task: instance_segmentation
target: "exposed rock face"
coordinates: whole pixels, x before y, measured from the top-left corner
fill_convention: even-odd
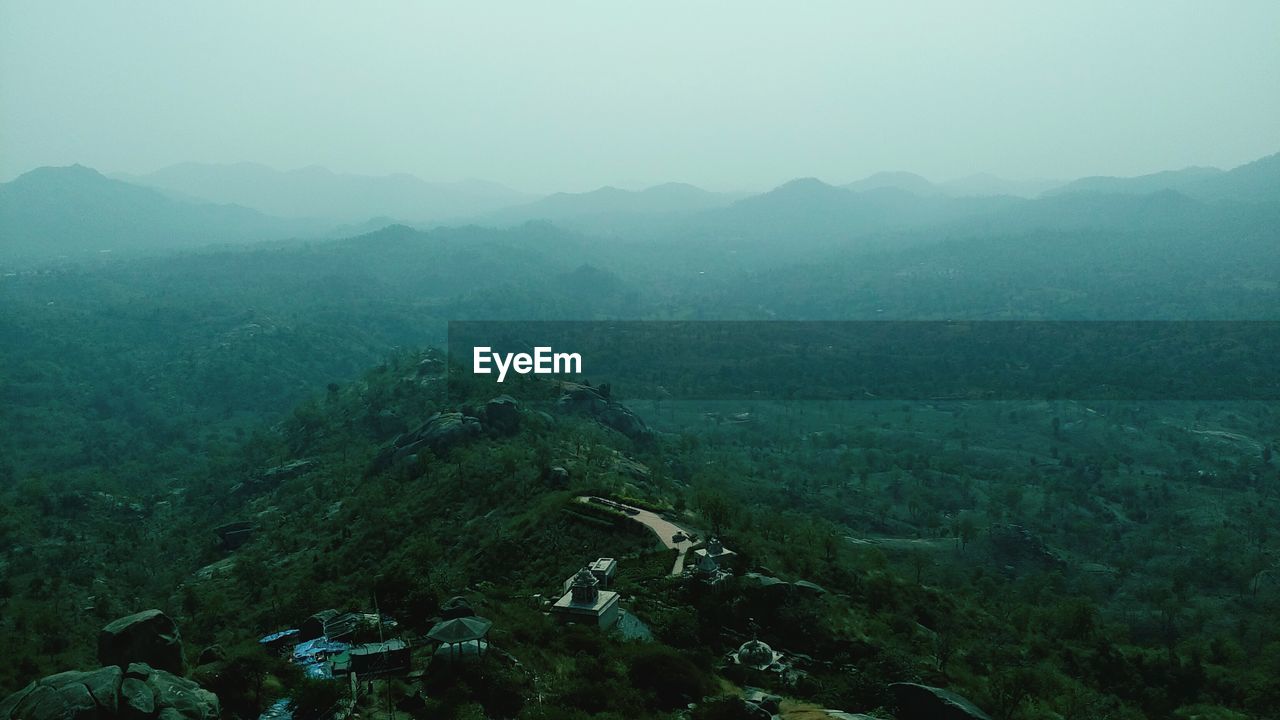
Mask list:
[[[300,475],[317,466],[319,462],[313,459],[300,459],[270,468],[262,472],[261,477],[262,482],[273,485]]]
[[[944,689],[911,683],[895,683],[888,686],[894,697],[897,708],[896,717],[900,720],[991,720],[990,716],[963,697]]]
[[[220,707],[216,696],[188,680],[144,664],[133,663],[126,670],[114,665],[87,672],[71,671],[49,676],[31,684],[0,702],[0,720],[218,720]]]
[[[477,419],[458,412],[442,412],[434,414],[415,431],[397,438],[394,442],[394,459],[401,460],[423,449],[430,449],[434,451],[442,451],[481,434],[481,425]]]
[[[436,412],[414,431],[397,436],[390,444],[381,451],[371,464],[367,472],[370,475],[381,471],[397,463],[408,461],[421,451],[428,450],[438,453],[442,453],[463,442],[478,436],[482,433],[482,425],[477,418],[458,412]]]
[[[236,550],[254,537],[257,527],[253,522],[245,521],[239,521],[225,524],[214,529],[214,533],[219,537],[219,546],[226,550]]]
[[[181,638],[175,623],[160,610],[152,609],[118,619],[105,626],[100,633],[98,643],[98,659],[104,666],[113,665],[124,668],[133,663],[145,663],[155,668],[178,674],[185,673],[185,663]]]
[[[645,422],[625,406],[611,399],[599,389],[574,383],[562,383],[562,395],[557,400],[557,411],[579,414],[590,416],[602,425],[617,431],[634,440],[648,438],[653,433]]]

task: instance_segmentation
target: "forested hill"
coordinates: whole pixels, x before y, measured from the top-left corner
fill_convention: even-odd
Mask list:
[[[94,170],[79,165],[67,167],[47,167],[34,170],[0,186],[0,264],[21,260],[39,260],[104,252],[173,250],[207,245],[272,240],[317,233],[326,226],[310,221],[278,219],[241,206],[175,199],[148,188],[106,178]]]
[[[215,642],[229,652],[201,677],[245,718],[276,696],[320,691],[257,655],[256,638],[330,606],[367,610],[373,599],[419,635],[451,595],[464,594],[498,624],[492,641],[520,663],[428,693],[440,716],[669,717],[725,688],[767,686],[803,710],[890,708],[897,681],[949,687],[1003,718],[1261,716],[1280,702],[1280,637],[1274,567],[1277,413],[1268,403],[809,403],[754,401],[695,408],[672,400],[626,404],[601,385],[557,405],[558,388],[517,383],[514,406],[471,388],[443,400],[442,360],[430,352],[452,319],[1276,319],[1280,304],[1276,204],[1206,201],[1169,191],[1143,195],[1070,194],[1046,199],[923,197],[888,188],[860,193],[803,180],[766,197],[626,225],[608,236],[538,221],[503,229],[472,226],[421,231],[398,225],[343,240],[289,240],[144,257],[100,253],[5,269],[0,282],[0,644],[21,659],[0,669],[3,690],[92,661],[98,630],[117,614],[158,606],[181,623],[193,664]],[[618,516],[584,510],[574,496],[591,493],[631,499],[741,550],[745,574],[708,593],[669,576],[673,558]],[[584,562],[601,555],[622,557],[625,602],[657,642],[634,644],[590,632],[559,632],[538,604]],[[789,679],[726,668],[723,658],[755,634],[782,650],[805,672]],[[239,549],[218,542],[220,522],[252,522],[256,534]]]

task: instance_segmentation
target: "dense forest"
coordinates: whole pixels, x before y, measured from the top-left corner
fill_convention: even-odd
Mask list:
[[[1139,392],[1102,397],[1033,393],[996,399],[787,393],[692,398],[589,372],[584,386],[517,377],[499,389],[474,381],[443,352],[450,320],[1277,321],[1280,203],[1240,184],[1261,172],[1250,166],[1182,186],[969,199],[876,188],[860,192],[802,180],[757,197],[713,199],[675,190],[573,212],[576,197],[419,230],[400,224],[340,239],[275,230],[273,242],[209,246],[198,236],[180,253],[139,246],[8,256],[0,281],[0,552],[0,695],[57,672],[98,667],[99,631],[117,617],[157,607],[180,627],[189,678],[217,694],[224,717],[255,718],[286,697],[296,718],[325,716],[346,686],[308,678],[258,642],[323,610],[376,611],[395,620],[394,635],[421,639],[459,597],[494,624],[482,662],[441,665],[429,644],[412,644],[414,673],[379,682],[364,702],[368,715],[470,718],[745,718],[751,688],[778,696],[776,714],[799,719],[834,711],[907,718],[902,682],[953,692],[990,718],[1269,718],[1280,705],[1280,585],[1275,576],[1280,515],[1280,412],[1273,395],[1205,392],[1181,400]],[[630,631],[558,625],[545,608],[569,576],[599,556],[619,559],[615,583]],[[591,495],[655,512],[738,553],[732,572],[714,581],[670,575],[675,552],[612,505],[580,502]],[[758,669],[727,659],[753,639],[781,653],[784,669]],[[1089,373],[1125,378],[1132,356],[1090,357]],[[175,200],[146,195],[135,203],[164,203],[163,223],[174,223]],[[806,386],[803,368],[768,382]],[[689,390],[715,369],[688,367]],[[235,544],[224,533],[234,522],[251,530]],[[1208,361],[1186,346],[1184,364]],[[77,169],[75,193],[93,187]],[[1217,388],[1207,371],[1192,386]]]

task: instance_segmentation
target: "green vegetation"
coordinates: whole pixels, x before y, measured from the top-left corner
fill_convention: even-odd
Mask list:
[[[845,229],[806,227],[783,264],[774,231],[742,232],[753,217],[739,205],[709,211],[700,237],[687,225],[642,224],[613,244],[536,223],[507,230],[390,228],[358,238],[144,258],[105,258],[16,270],[0,282],[0,643],[12,661],[0,667],[2,692],[63,669],[93,667],[97,631],[113,617],[154,606],[180,625],[191,665],[212,644],[228,649],[216,672],[192,671],[236,717],[251,717],[278,697],[294,697],[301,715],[333,705],[334,685],[304,682],[295,668],[268,658],[255,641],[325,608],[380,610],[399,621],[398,634],[421,637],[449,598],[461,595],[494,624],[485,663],[432,668],[421,680],[378,683],[367,703],[390,700],[428,717],[672,717],[694,701],[700,717],[720,717],[732,706],[701,699],[757,686],[809,707],[865,712],[893,705],[892,682],[948,687],[999,718],[1267,717],[1280,703],[1280,585],[1276,581],[1278,407],[1270,402],[1047,401],[632,401],[617,382],[609,390],[657,432],[633,440],[583,415],[556,412],[551,384],[521,377],[503,387],[522,404],[516,428],[483,421],[471,435],[408,453],[396,442],[443,410],[482,418],[491,387],[446,376],[439,346],[447,319],[967,318],[1274,318],[1274,206],[1206,206],[1180,197],[1059,197],[986,217],[998,233],[951,214],[945,231],[878,226],[848,243]],[[558,624],[544,612],[566,577],[596,556],[618,557],[623,607],[653,633],[649,642]],[[673,555],[624,513],[574,500],[595,493],[655,511],[739,552],[737,573],[714,586],[669,576]],[[796,672],[759,671],[724,659],[753,636],[782,652]],[[767,201],[823,209],[828,190],[803,184]],[[233,521],[253,524],[252,536],[234,550],[221,544],[214,529]],[[1088,228],[1057,221],[1084,208],[1096,222]],[[432,647],[416,645],[415,666],[425,665]]]

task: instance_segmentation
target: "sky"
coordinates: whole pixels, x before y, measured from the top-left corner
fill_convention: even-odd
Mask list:
[[[881,170],[907,170],[941,181],[986,172],[1013,178],[1070,178],[1087,175],[1133,175],[1192,165],[1231,167],[1280,150],[1280,3],[1274,0],[957,2],[702,0],[623,2],[510,1],[405,2],[93,0],[0,0],[0,180],[40,166],[79,163],[107,172],[145,173],[177,162],[260,162],[283,170],[320,164],[338,172],[373,174],[408,172],[430,180],[487,179],[530,192],[583,191],[610,184],[628,188],[675,180],[718,190],[764,190],[792,178],[812,176],[842,184]]]

